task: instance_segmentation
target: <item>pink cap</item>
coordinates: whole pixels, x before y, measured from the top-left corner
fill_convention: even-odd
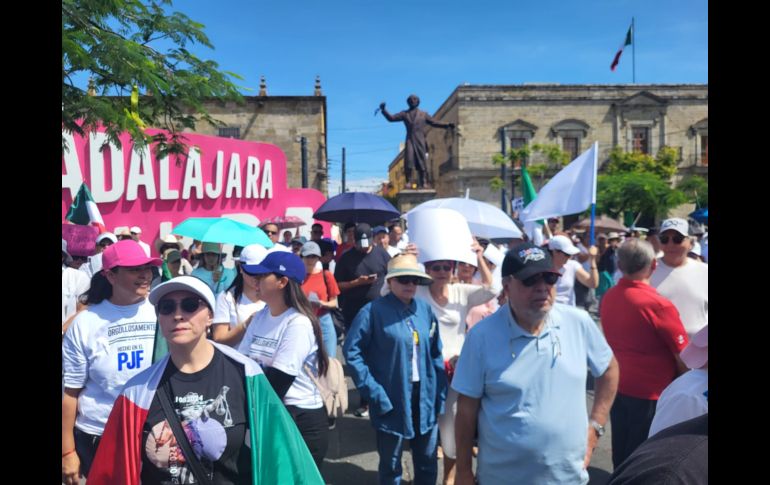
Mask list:
[[[681,359],[686,366],[691,369],[699,369],[708,363],[708,324],[693,336],[688,345],[681,351],[680,356]]]
[[[148,257],[142,248],[136,241],[130,240],[122,240],[111,245],[103,251],[102,262],[103,269],[108,270],[118,266],[125,267],[140,266],[148,264],[156,266],[161,266],[163,261],[159,258],[154,258]]]

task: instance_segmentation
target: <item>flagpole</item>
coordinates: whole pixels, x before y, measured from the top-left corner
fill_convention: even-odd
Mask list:
[[[592,191],[591,212],[590,235],[590,245],[595,245],[595,228],[596,194],[596,190],[598,171],[598,141],[595,141],[593,146],[594,152],[593,169]]]
[[[635,84],[635,47],[636,43],[635,38],[635,32],[634,17],[632,17],[632,66],[633,64],[632,73],[632,83]]]

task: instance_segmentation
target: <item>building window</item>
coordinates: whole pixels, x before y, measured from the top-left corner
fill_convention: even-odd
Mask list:
[[[527,145],[527,139],[522,137],[511,137],[510,140],[510,145],[511,149],[518,149]],[[521,167],[521,161],[516,161],[514,168],[519,170]]]
[[[566,137],[562,139],[563,141],[563,149],[569,156],[571,161],[577,158],[579,154],[579,139],[575,137]]]
[[[699,138],[701,138],[701,151],[700,155],[701,165],[708,166],[708,135],[703,135]]]
[[[224,128],[218,128],[220,138],[221,137],[232,138],[240,139],[240,127],[226,127]]]
[[[632,130],[633,147],[633,151],[637,151],[645,154],[649,154],[649,128],[645,127],[633,127]]]

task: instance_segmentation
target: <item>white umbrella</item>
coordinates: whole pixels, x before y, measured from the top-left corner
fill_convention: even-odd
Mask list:
[[[473,236],[489,239],[523,238],[522,232],[505,212],[490,204],[472,199],[466,198],[441,198],[431,200],[423,203],[414,208],[407,214],[427,208],[443,208],[455,210],[464,216]]]

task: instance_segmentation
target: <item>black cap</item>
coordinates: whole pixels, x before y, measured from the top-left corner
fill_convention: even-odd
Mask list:
[[[356,225],[355,234],[355,241],[359,241],[363,239],[365,234],[367,239],[372,240],[372,230],[371,226],[367,223],[360,223]]]
[[[523,280],[536,274],[547,272],[560,274],[553,269],[551,257],[548,251],[541,248],[529,242],[525,242],[516,246],[508,251],[504,259],[502,266],[502,277],[511,276],[519,280]]]

